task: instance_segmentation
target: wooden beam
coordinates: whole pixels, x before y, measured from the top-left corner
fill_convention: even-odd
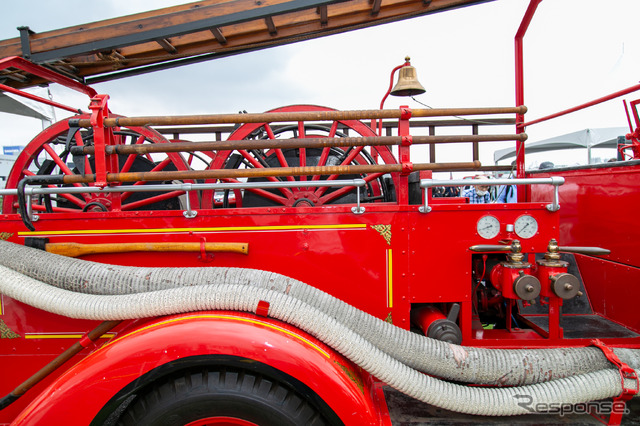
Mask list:
[[[268,31],[271,36],[276,36],[278,33],[277,29],[271,16],[267,17],[264,20],[267,26]]]
[[[379,14],[381,7],[382,0],[372,0],[372,3],[371,16],[376,16]]]
[[[325,5],[318,7],[317,12],[320,16],[320,22],[323,27],[325,27],[328,23],[328,9],[326,5]]]
[[[199,2],[57,30],[35,34],[29,40],[33,60],[37,63],[40,57],[58,57],[78,68],[77,76],[88,81],[105,81],[199,61],[214,59],[290,43],[304,39],[310,39],[415,17],[439,11],[482,3],[487,0],[440,0],[433,2],[422,0],[273,0],[264,3],[253,0],[204,0]],[[20,37],[0,41],[0,57],[18,56],[22,54]],[[43,79],[34,79],[26,83],[11,83],[15,88],[42,83]],[[170,45],[178,52],[172,53],[156,40],[171,40]],[[100,52],[110,52],[117,49],[124,57],[100,56]],[[123,46],[102,49],[103,40],[108,40],[105,44]],[[268,5],[280,8],[271,13],[275,9],[263,9]]]
[[[155,41],[167,52],[171,54],[175,54],[179,51],[172,45],[168,39],[159,39]]]
[[[210,27],[210,31],[216,39],[221,45],[223,45],[227,44],[227,40],[225,36],[224,36],[219,28],[215,27],[211,28]]]

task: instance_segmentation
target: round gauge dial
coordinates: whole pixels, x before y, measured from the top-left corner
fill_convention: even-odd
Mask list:
[[[500,223],[497,218],[487,215],[479,219],[477,223],[477,233],[483,238],[487,239],[491,239],[497,236],[500,231]]]
[[[538,231],[538,224],[535,218],[528,215],[524,215],[517,218],[514,225],[515,231],[517,235],[521,238],[525,239],[533,237]]]

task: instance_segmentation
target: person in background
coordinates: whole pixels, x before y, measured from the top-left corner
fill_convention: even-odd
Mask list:
[[[498,190],[495,202],[498,203],[513,203],[517,202],[517,189],[515,185],[503,185],[498,188]]]
[[[497,203],[517,203],[517,187],[514,185],[504,185],[498,187],[496,192],[495,201]],[[506,174],[501,175],[500,178],[505,178],[510,179],[515,177],[513,173],[516,166],[516,159],[511,164],[511,171],[508,175]]]
[[[473,185],[464,190],[461,195],[463,197],[468,197],[470,203],[474,204],[483,203],[491,203],[491,197],[489,191],[489,185]],[[486,178],[486,176],[477,175],[472,179],[479,179]]]

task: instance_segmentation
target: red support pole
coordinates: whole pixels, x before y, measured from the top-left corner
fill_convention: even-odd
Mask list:
[[[0,83],[0,90],[11,93],[38,102],[75,113],[75,114],[82,113],[78,109],[43,98],[11,87]]]
[[[526,32],[538,6],[542,0],[531,0],[519,27],[514,39],[515,45],[515,73],[516,95],[516,106],[524,105],[524,76],[523,53],[523,39]],[[524,149],[524,142],[519,140],[516,144],[516,178],[525,178]],[[525,117],[521,114],[517,114],[516,119],[516,132],[521,133],[526,129],[522,126]],[[518,191],[518,201],[525,201],[527,198],[525,191],[529,191],[526,186],[521,186]]]

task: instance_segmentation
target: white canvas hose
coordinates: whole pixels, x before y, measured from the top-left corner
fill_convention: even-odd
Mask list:
[[[271,290],[241,285],[205,285],[162,290],[126,295],[88,295],[57,288],[23,275],[5,267],[0,267],[0,292],[10,297],[40,309],[69,317],[99,320],[114,320],[152,317],[201,310],[234,310],[254,312],[260,301],[267,301],[269,305],[269,316],[289,323],[313,335],[379,379],[402,392],[426,403],[449,410],[469,414],[498,416],[528,414],[529,410],[519,404],[521,395],[531,398],[531,406],[538,404],[570,404],[581,403],[618,396],[623,390],[617,369],[607,369],[533,385],[507,388],[470,387],[449,383],[423,374],[395,360],[331,317],[289,295]]]
[[[115,266],[69,258],[14,244],[0,241],[0,264],[63,289],[92,294],[128,294],[195,285],[214,284],[240,284],[279,291],[290,295],[334,318],[392,357],[413,368],[445,379],[471,383],[507,386],[538,383],[608,368],[612,366],[599,349],[594,347],[582,348],[571,348],[511,350],[486,349],[460,346],[432,339],[396,327],[361,311],[313,287],[287,277],[270,272],[237,268],[147,268]],[[617,355],[633,368],[640,369],[640,350],[614,349]]]

